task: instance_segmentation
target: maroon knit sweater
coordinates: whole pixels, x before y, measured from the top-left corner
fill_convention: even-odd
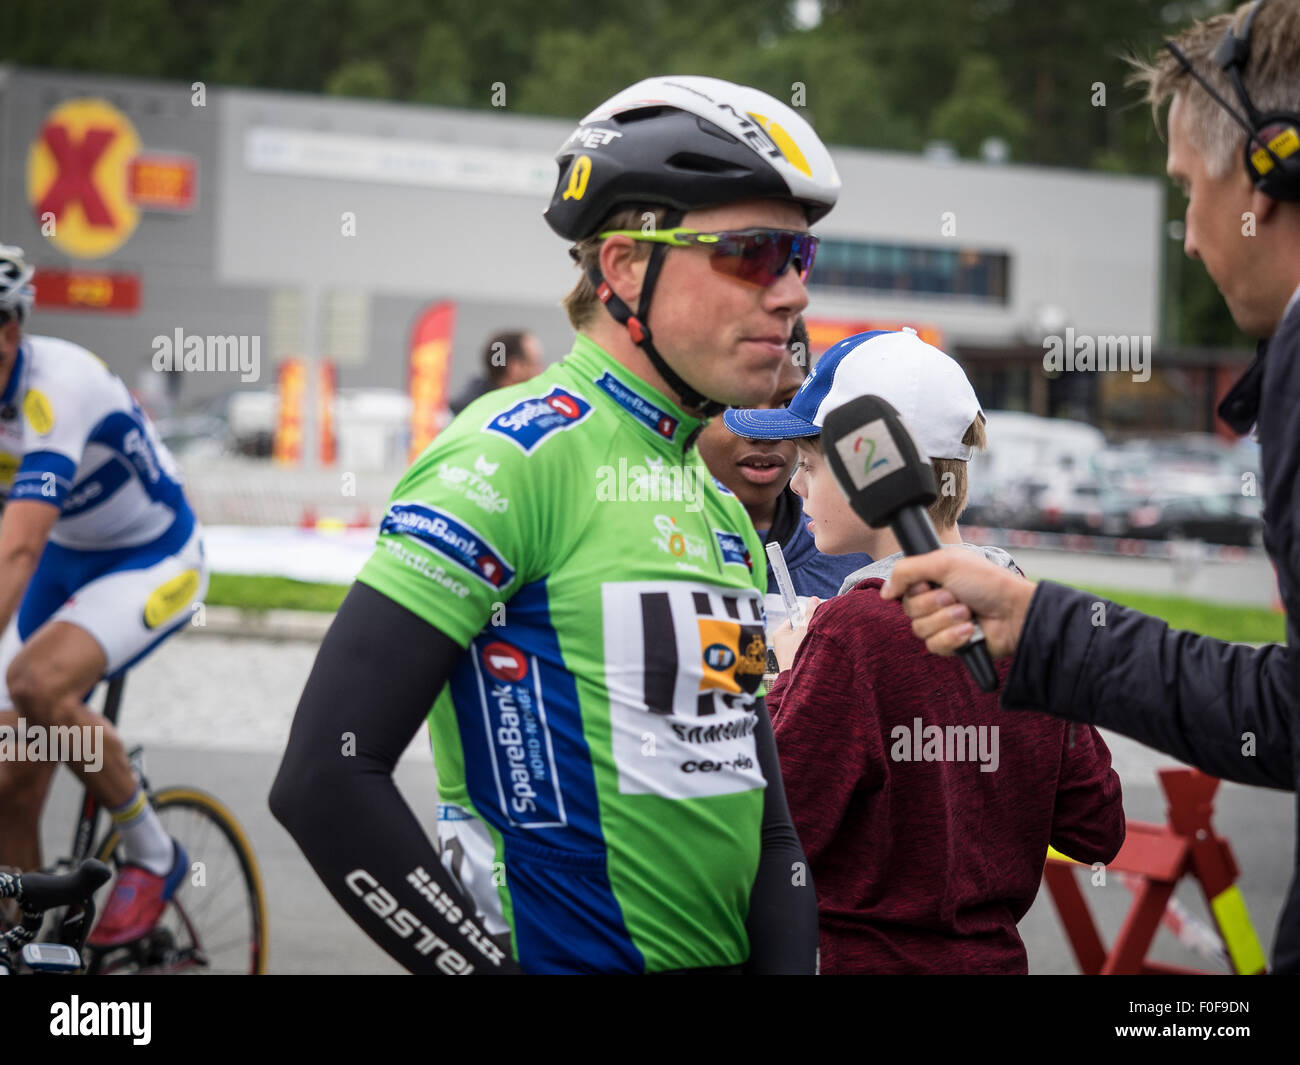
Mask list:
[[[870,578],[818,608],[791,669],[780,674],[768,697],[790,811],[811,867],[819,904],[822,973],[1027,973],[1027,955],[1016,927],[1037,894],[1048,845],[1084,863],[1109,862],[1126,836],[1119,778],[1110,767],[1110,752],[1095,729],[1035,713],[1002,711],[996,694],[981,693],[957,658],[936,658],[913,633],[899,603],[880,599],[881,578]],[[981,771],[992,763],[993,726],[997,727],[997,769]],[[981,731],[947,732],[946,726],[973,726]],[[1009,658],[997,668],[1003,683],[1011,665]]]

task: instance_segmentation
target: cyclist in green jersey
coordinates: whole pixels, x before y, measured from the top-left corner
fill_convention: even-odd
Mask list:
[[[708,77],[654,77],[623,91],[586,117],[558,153],[559,179],[545,219],[572,247],[584,277],[565,303],[578,335],[567,358],[535,379],[475,400],[420,456],[395,489],[376,547],[327,636],[305,690],[270,803],[333,894],[376,942],[413,971],[658,973],[688,971],[813,972],[816,960],[816,900],[787,811],[762,691],[765,570],[761,546],[740,502],[708,473],[694,443],[706,420],[726,405],[754,405],[774,392],[817,243],[807,229],[833,207],[840,183],[828,153],[804,119],[767,94]],[[438,772],[440,849],[437,854],[391,782],[391,768],[426,712]],[[356,757],[339,751],[342,733],[356,736]]]

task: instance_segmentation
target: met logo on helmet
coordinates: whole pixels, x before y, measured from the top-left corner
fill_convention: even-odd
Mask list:
[[[589,150],[595,150],[623,136],[622,131],[586,126],[578,128],[571,136],[568,144],[580,143]]]
[[[782,158],[808,177],[812,176],[811,167],[789,133],[779,124],[765,116],[752,112],[741,114],[727,103],[719,103],[719,107],[731,114],[740,121],[743,134],[746,140],[755,150],[774,158]]]

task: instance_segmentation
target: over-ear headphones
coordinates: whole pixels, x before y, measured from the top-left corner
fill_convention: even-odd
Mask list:
[[[1281,111],[1263,114],[1255,106],[1245,88],[1242,76],[1250,56],[1253,22],[1267,0],[1256,0],[1245,19],[1239,36],[1230,24],[1214,55],[1214,61],[1225,72],[1246,114],[1244,118],[1226,101],[1194,67],[1185,54],[1170,40],[1165,45],[1187,72],[1248,134],[1243,154],[1246,173],[1256,188],[1275,199],[1286,201],[1300,200],[1300,113]]]

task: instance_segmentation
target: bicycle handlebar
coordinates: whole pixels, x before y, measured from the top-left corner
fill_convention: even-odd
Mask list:
[[[12,897],[18,900],[25,913],[39,913],[52,908],[80,903],[92,896],[96,890],[110,879],[112,873],[107,865],[95,859],[87,859],[73,872],[61,875],[35,873],[19,874],[0,874],[0,898]]]

